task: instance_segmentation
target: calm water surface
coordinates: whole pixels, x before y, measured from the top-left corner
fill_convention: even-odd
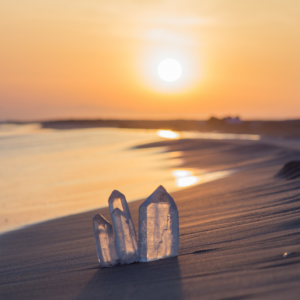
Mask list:
[[[194,169],[184,170],[177,167],[182,161],[172,158],[172,153],[164,152],[162,148],[130,150],[133,146],[161,140],[167,137],[159,137],[156,130],[121,129],[107,128],[60,130],[41,129],[39,124],[19,125],[8,125],[2,124],[0,130],[0,232],[11,230],[42,221],[107,206],[107,201],[112,190],[116,189],[125,194],[128,202],[147,197],[162,183],[169,192],[228,176],[231,171],[224,171],[209,173]]]

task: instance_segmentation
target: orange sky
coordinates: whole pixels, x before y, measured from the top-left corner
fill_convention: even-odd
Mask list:
[[[94,0],[1,0],[0,5],[0,120],[34,120],[64,118],[187,118],[207,118],[212,115],[220,117],[237,114],[246,119],[269,119],[300,118],[300,1],[290,0],[184,0],[162,1],[112,0],[108,1]],[[158,76],[156,70],[160,61],[169,57],[177,59],[183,67],[183,76],[177,81],[170,83],[163,82]]]

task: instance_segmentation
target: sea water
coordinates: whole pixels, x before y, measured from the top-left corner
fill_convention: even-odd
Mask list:
[[[164,148],[132,149],[137,145],[164,140],[158,136],[155,130],[105,128],[80,129],[64,130],[44,129],[38,124],[17,125],[13,124],[1,124],[0,130],[0,232],[4,232],[42,221],[99,208],[107,206],[108,198],[112,190],[116,189],[125,194],[128,202],[145,198],[161,184],[170,192],[196,184],[202,183],[227,176],[232,171],[225,171],[209,173],[194,169],[184,170],[178,168],[182,162],[171,152],[166,152]]]

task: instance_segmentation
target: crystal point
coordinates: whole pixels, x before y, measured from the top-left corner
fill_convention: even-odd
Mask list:
[[[139,244],[140,262],[145,262],[164,258],[177,256],[179,244],[179,227],[178,212],[176,204],[172,197],[168,193],[163,186],[159,186],[141,205],[139,209]]]
[[[109,205],[115,234],[116,248],[119,258],[121,264],[127,264],[139,261],[139,256],[138,247],[135,229],[132,220],[130,212],[125,196],[121,193],[115,190],[109,198]]]
[[[93,218],[94,235],[99,265],[102,267],[111,267],[116,265],[119,261],[115,245],[115,241],[114,239],[112,226],[102,215],[96,214]]]

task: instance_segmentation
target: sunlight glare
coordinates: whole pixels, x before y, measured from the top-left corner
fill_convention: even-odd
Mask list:
[[[186,170],[179,170],[181,169],[173,171],[173,175],[176,179],[176,186],[179,187],[185,187],[190,186],[196,184],[199,180],[200,179],[196,176],[192,176],[194,172]]]
[[[164,59],[159,65],[157,69],[158,74],[161,79],[168,82],[171,82],[175,81],[180,78],[180,77],[182,73],[182,68],[179,62],[173,59]]]
[[[185,187],[190,186],[196,184],[199,180],[199,178],[195,176],[189,176],[187,177],[181,177],[176,179],[176,183],[177,187]]]
[[[215,180],[223,178],[232,174],[235,173],[235,170],[230,170],[211,172],[205,172],[205,170],[199,170],[195,169],[187,170],[178,169],[174,171],[173,170],[173,175],[176,179],[175,178],[176,184],[176,186],[180,188],[186,187],[197,184],[201,184]]]
[[[173,131],[169,130],[159,130],[157,133],[158,136],[165,138],[171,139],[175,139],[179,137],[179,134]]]
[[[186,177],[192,174],[192,172],[185,170],[175,170],[173,173],[174,176],[177,177]]]

